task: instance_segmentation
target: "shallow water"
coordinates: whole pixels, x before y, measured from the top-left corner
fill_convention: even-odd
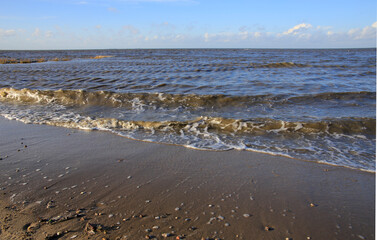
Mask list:
[[[0,64],[0,113],[5,117],[31,123],[47,124],[74,128],[107,130],[123,136],[143,140],[176,144],[199,149],[214,150],[240,149],[261,151],[366,170],[375,171],[376,93],[376,49],[305,50],[221,49],[163,49],[159,50],[98,50],[76,51],[0,51],[0,57],[25,58],[51,60],[55,58],[66,58],[70,61],[51,61],[27,64]],[[92,59],[99,55],[112,56],[107,58]]]

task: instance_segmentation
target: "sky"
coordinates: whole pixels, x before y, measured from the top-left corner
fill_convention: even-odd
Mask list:
[[[377,22],[376,17],[377,1],[371,0],[226,0],[68,0],[1,0],[0,9],[0,50],[75,49],[158,48],[357,48],[376,47],[376,34]]]

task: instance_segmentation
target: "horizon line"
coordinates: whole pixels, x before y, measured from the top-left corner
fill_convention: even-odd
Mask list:
[[[0,49],[0,51],[74,51],[97,50],[177,50],[182,49],[180,50],[199,49],[214,49],[212,50],[221,49],[233,49],[237,50],[244,49],[250,49],[259,50],[257,49],[264,50],[262,49],[271,50],[280,50],[278,49],[285,50],[283,49],[290,50],[323,50],[332,49],[334,50],[339,49],[337,50],[346,49],[377,49],[377,45],[373,47],[299,47],[295,48],[289,47],[257,47],[253,48],[253,47],[248,48],[242,47],[212,47],[214,48],[208,47],[185,47],[159,48],[77,48],[47,49]]]

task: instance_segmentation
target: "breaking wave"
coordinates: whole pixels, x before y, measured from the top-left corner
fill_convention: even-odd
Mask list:
[[[121,107],[133,106],[135,98],[144,104],[153,105],[160,107],[173,107],[182,106],[194,108],[219,106],[223,107],[244,106],[255,104],[282,104],[311,102],[321,100],[376,100],[376,92],[359,92],[323,93],[311,95],[297,96],[290,97],[283,95],[236,96],[226,95],[206,95],[184,94],[152,93],[119,93],[107,91],[65,90],[38,90],[28,89],[0,88],[0,100],[4,102],[13,102],[35,104],[46,104],[53,103],[70,106],[94,105],[98,106]]]

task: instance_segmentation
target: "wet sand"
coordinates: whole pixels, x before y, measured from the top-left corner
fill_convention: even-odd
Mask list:
[[[100,131],[89,132],[41,125],[29,125],[0,118],[0,239],[146,239],[267,239],[375,239],[375,174],[339,167],[244,151],[208,152],[189,149],[183,147],[134,141]]]

